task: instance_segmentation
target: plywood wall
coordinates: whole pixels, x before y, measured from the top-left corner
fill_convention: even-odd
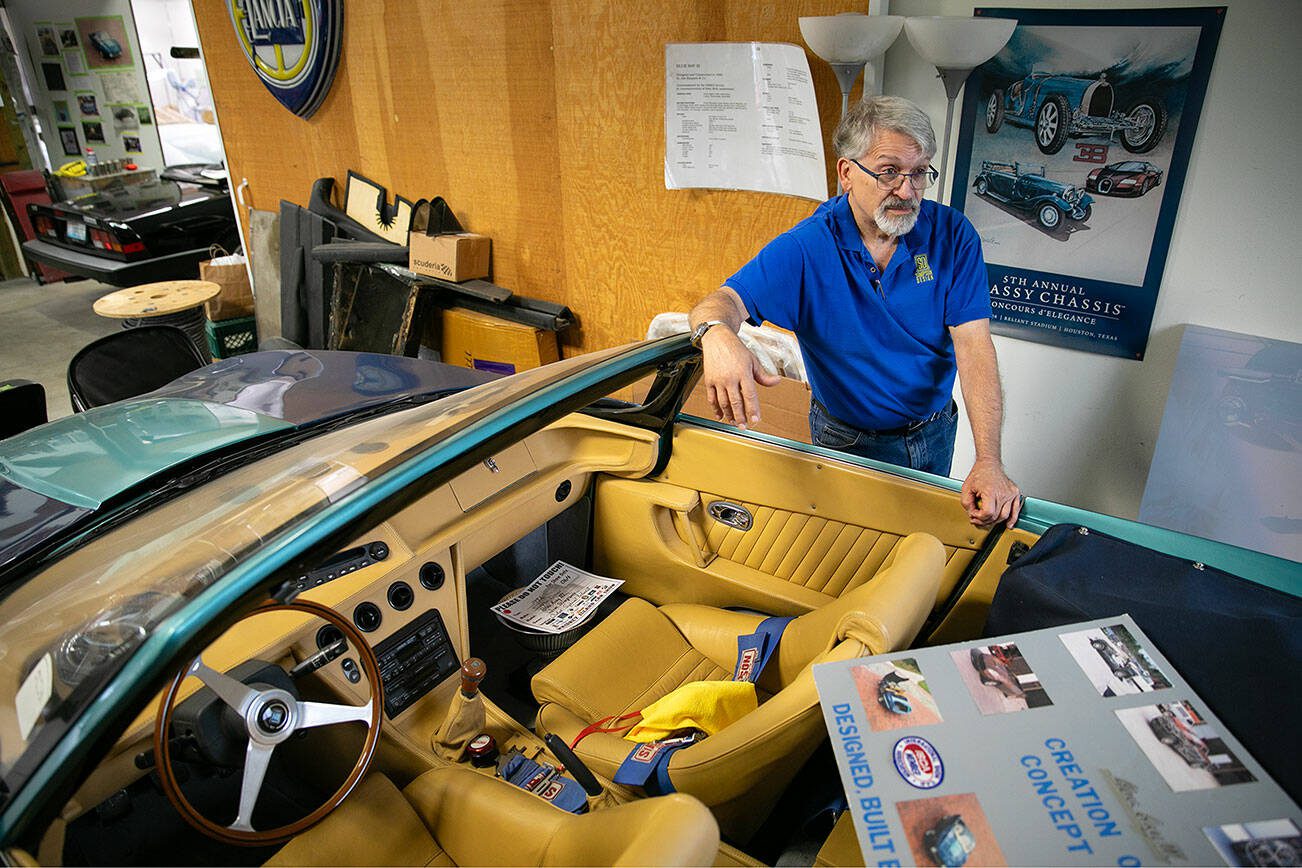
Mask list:
[[[805,199],[741,192],[671,191],[664,189],[664,45],[669,42],[726,41],[801,42],[797,17],[858,8],[823,0],[777,3],[676,0],[634,4],[573,0],[487,0],[468,2],[348,0],[342,58],[334,88],[314,117],[305,122],[283,109],[260,84],[240,53],[224,0],[193,0],[232,175],[249,180],[248,205],[274,211],[282,198],[305,205],[312,180],[355,170],[409,198],[445,196],[468,229],[493,236],[494,281],[517,292],[571,306],[582,324],[565,338],[567,355],[642,338],[655,313],[687,309],[748,259],[765,241],[807,215],[817,204]],[[826,140],[839,110],[839,90],[828,66],[810,55]]]

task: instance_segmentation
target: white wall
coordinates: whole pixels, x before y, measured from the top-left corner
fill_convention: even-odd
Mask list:
[[[145,76],[145,59],[142,55],[129,0],[8,0],[5,5],[13,29],[20,61],[26,63],[44,139],[53,169],[76,157],[63,155],[52,100],[68,101],[71,120],[83,152],[87,146],[82,121],[100,121],[106,141],[89,143],[98,159],[130,158],[143,166],[161,168],[163,164],[162,152]],[[123,75],[127,73],[93,69],[86,65],[86,75],[70,75],[65,59],[43,56],[36,34],[37,23],[50,23],[58,30],[75,26],[75,18],[93,16],[122,16],[133,60],[130,74],[134,76],[136,101],[150,107],[151,122],[132,129],[118,129],[106,106],[106,95],[99,74]],[[67,91],[52,93],[46,90],[41,62],[61,62]],[[78,90],[94,91],[100,113],[98,117],[80,115],[76,94]],[[138,154],[127,154],[122,139],[124,134],[138,136],[144,151]],[[95,49],[81,44],[78,50],[84,54]]]
[[[1302,341],[1302,312],[1297,281],[1302,280],[1302,233],[1293,217],[1302,204],[1302,169],[1296,156],[1302,136],[1302,63],[1302,3],[1265,0],[1227,0],[1228,8],[1195,141],[1144,361],[1106,357],[996,336],[1007,405],[1003,452],[1006,468],[1027,494],[1129,518],[1137,515],[1185,322],[1278,339]],[[886,55],[885,92],[913,99],[931,114],[940,135],[946,104],[942,85],[902,34]],[[969,15],[975,5],[951,0],[892,0],[889,12],[901,15]],[[962,479],[975,456],[969,431],[961,426],[952,475]],[[1197,5],[1166,0],[1113,1],[1090,4],[1089,8],[1152,8]],[[1057,0],[1007,1],[982,6],[1052,8],[1083,5]]]

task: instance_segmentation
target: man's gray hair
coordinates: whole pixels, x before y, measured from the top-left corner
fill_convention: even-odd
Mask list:
[[[889,131],[901,134],[915,141],[928,158],[934,157],[937,149],[935,132],[928,115],[915,103],[900,97],[883,95],[864,98],[849,109],[836,127],[833,137],[833,146],[838,158],[856,159],[864,155],[872,146],[876,137],[883,132]]]

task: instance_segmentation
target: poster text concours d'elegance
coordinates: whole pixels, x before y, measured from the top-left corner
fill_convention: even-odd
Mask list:
[[[1095,854],[1092,834],[1101,838],[1122,837],[1122,832],[1075,758],[1064,738],[1051,737],[1044,742],[1049,761],[1034,753],[1025,754],[1017,760],[1024,770],[1030,788],[1045,809],[1048,822],[1062,837],[1064,852]],[[868,848],[882,856],[875,863],[879,866],[900,866],[899,850],[886,820],[886,812],[881,797],[866,794],[874,787],[874,777],[851,703],[842,703],[833,706],[835,734],[841,743],[854,789],[850,801],[868,835]],[[1123,866],[1142,865],[1139,857],[1124,855],[1116,859],[1116,864]],[[1052,775],[1048,767],[1056,767],[1059,776]]]
[[[991,285],[989,289],[992,307],[1000,321],[1077,333],[1104,340],[1116,340],[1117,336],[1089,329],[1072,329],[1071,324],[1098,327],[1100,319],[1118,321],[1125,313],[1127,304],[1091,298],[1082,284],[1005,273]],[[1035,318],[1030,320],[1019,318],[1018,313]],[[1054,320],[1064,324],[1060,326],[1045,320]]]

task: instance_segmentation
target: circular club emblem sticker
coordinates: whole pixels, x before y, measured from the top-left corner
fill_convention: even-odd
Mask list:
[[[915,736],[907,736],[897,741],[893,750],[893,758],[896,769],[906,782],[919,789],[931,789],[943,782],[944,770],[940,755],[929,741],[923,738]]]

